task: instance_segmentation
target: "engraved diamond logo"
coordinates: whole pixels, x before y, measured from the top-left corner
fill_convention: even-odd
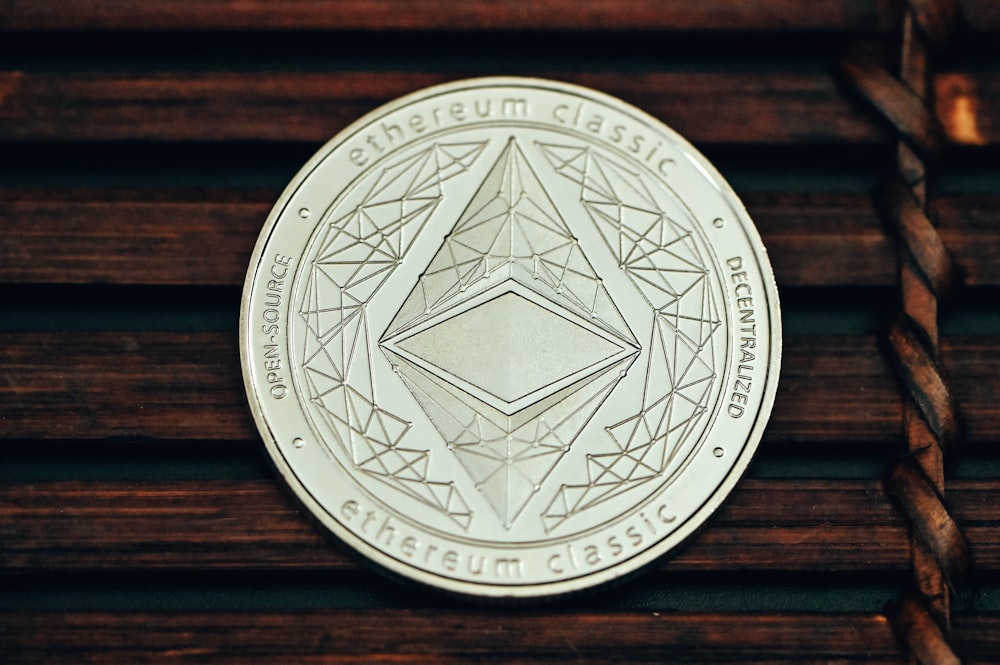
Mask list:
[[[633,347],[566,311],[561,312],[532,291],[512,281],[502,287],[509,289],[495,298],[492,291],[467,303],[457,313],[451,310],[424,325],[385,341],[385,346],[395,354],[446,380],[500,412],[510,416],[589,375],[634,353]]]
[[[640,347],[515,141],[510,141],[379,341],[384,354],[507,529],[512,524],[635,359]]]

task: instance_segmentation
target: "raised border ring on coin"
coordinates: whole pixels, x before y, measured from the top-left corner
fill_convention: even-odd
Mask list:
[[[642,570],[692,536],[733,490],[759,445],[774,399],[781,353],[779,306],[772,270],[753,222],[729,185],[697,150],[662,122],[614,97],[574,85],[532,78],[482,78],[429,87],[379,107],[339,133],[307,162],[275,203],[254,250],[242,299],[239,348],[252,413],[273,464],[289,489],[323,528],[382,571],[459,595],[493,599],[556,596],[614,582]]]

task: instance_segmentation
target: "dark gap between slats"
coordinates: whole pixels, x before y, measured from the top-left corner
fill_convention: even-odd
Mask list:
[[[5,301],[5,314],[0,321],[0,331],[109,330],[132,331],[231,331],[237,335],[241,289],[236,286],[179,286],[65,285],[19,285],[9,289]],[[781,290],[784,334],[859,334],[875,332],[881,328],[885,310],[892,297],[887,288],[797,289]],[[976,318],[975,312],[969,312],[969,317]]]
[[[359,68],[375,71],[414,71],[441,70],[461,72],[467,75],[526,74],[545,70],[640,71],[827,71],[849,44],[858,42],[855,34],[753,32],[693,32],[666,34],[662,32],[524,31],[517,31],[515,39],[508,31],[410,32],[386,31],[328,31],[213,33],[174,32],[169,34],[118,32],[96,36],[94,32],[17,33],[4,36],[0,53],[6,68],[45,72],[118,71],[231,71],[242,74],[263,71],[325,72]]]
[[[262,442],[255,439],[250,441],[163,441],[138,443],[131,440],[90,442],[74,441],[28,441],[5,447],[0,465],[0,482],[101,481],[134,482],[180,480],[253,480],[277,478],[266,458]],[[889,442],[871,442],[835,448],[772,443],[762,443],[746,475],[749,479],[872,479],[881,477],[888,462],[899,450]],[[957,464],[952,476],[958,478],[979,479],[1000,478],[1000,445],[983,445],[967,452]]]
[[[788,288],[779,286],[783,332],[785,336],[808,335],[884,333],[897,296],[891,288],[814,288],[802,287]],[[941,313],[940,330],[942,335],[1000,335],[1000,286],[960,289]]]
[[[320,143],[276,143],[228,142],[220,144],[99,142],[93,143],[0,143],[5,158],[0,161],[0,186],[46,187],[59,188],[86,187],[128,188],[143,187],[241,187],[281,191],[307,160],[321,147]],[[743,191],[869,192],[891,165],[891,156],[882,147],[821,145],[699,145],[695,147],[705,154],[739,195]],[[933,190],[943,193],[1000,193],[1000,148],[952,148],[953,156],[944,164],[933,183]]]
[[[260,441],[164,441],[137,445],[134,441],[114,441],[88,442],[70,441],[33,441],[10,447],[4,451],[0,465],[0,482],[63,481],[67,480],[100,481],[116,480],[124,481],[207,480],[256,480],[264,478],[277,478],[265,456],[263,445]]]
[[[4,591],[0,593],[0,610],[214,610],[219,611],[390,608],[442,608],[455,606],[455,600],[433,591],[415,594],[413,585],[399,584],[371,572],[331,573],[321,574],[268,571],[266,579],[255,573],[105,574],[86,576],[50,574],[3,577]],[[702,611],[850,611],[867,612],[878,611],[896,595],[900,581],[886,574],[828,574],[819,578],[812,573],[743,575],[718,571],[701,574],[646,573],[617,587],[551,603],[548,607],[588,611],[628,610],[697,612]],[[976,609],[1000,609],[1000,593],[989,587]]]
[[[241,290],[239,286],[182,286],[52,285],[21,285],[11,289],[11,296],[6,302],[4,315],[0,320],[0,331],[70,330],[171,331],[232,331],[234,338],[238,333],[238,327]]]
[[[889,463],[899,455],[899,448],[891,443],[874,442],[826,450],[780,443],[763,443],[747,472],[747,477],[762,479],[831,479],[882,478]],[[983,445],[965,452],[950,474],[948,478],[981,479],[1000,478],[1000,446]]]
[[[232,142],[220,145],[100,142],[96,143],[22,143],[0,144],[5,159],[0,160],[0,184],[7,186],[51,187],[226,187],[267,188],[280,192],[300,168],[321,146],[317,144],[291,143],[267,144]]]
[[[230,331],[237,335],[241,290],[240,286],[28,285],[6,285],[4,317],[0,317],[0,331],[110,330],[131,331]],[[803,335],[868,334],[882,332],[894,296],[890,288],[843,287],[834,288],[779,288],[784,336]],[[942,318],[942,334],[1000,334],[1000,314],[995,305],[1000,299],[1000,288],[986,287],[963,291]]]
[[[320,143],[272,142],[266,143],[231,141],[217,144],[182,142],[160,143],[99,142],[63,143],[0,143],[0,186],[69,188],[74,187],[230,187],[265,188],[280,192],[309,158],[322,147]],[[697,148],[704,153],[736,190],[775,191],[866,192],[877,183],[880,173],[890,166],[885,150],[877,146],[809,145],[712,145],[698,144]],[[995,160],[982,156],[983,166],[1000,171]],[[978,179],[980,171],[970,169],[970,175]]]
[[[994,154],[994,151],[980,148],[952,148],[952,159],[943,165],[933,182],[932,201],[934,190],[944,193],[963,192],[1000,193],[1000,155]]]

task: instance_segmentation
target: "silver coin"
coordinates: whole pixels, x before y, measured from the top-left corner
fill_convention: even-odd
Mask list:
[[[486,77],[421,90],[375,110],[331,139],[298,173],[273,208],[255,248],[244,291],[241,316],[241,350],[246,388],[257,425],[278,472],[307,509],[338,538],[382,569],[450,592],[480,597],[523,598],[569,593],[618,579],[648,565],[689,537],[726,498],[751,460],[768,419],[776,387],[781,345],[778,299],[770,265],[753,223],[731,188],[701,154],[669,127],[618,99],[581,87],[537,79]]]

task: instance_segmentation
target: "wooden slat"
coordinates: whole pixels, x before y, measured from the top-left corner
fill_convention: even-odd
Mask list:
[[[328,543],[273,481],[219,481],[110,482],[106,481],[15,482],[0,484],[0,532],[4,537],[0,568],[9,572],[60,571],[121,571],[229,569],[352,569],[356,564]],[[908,564],[907,530],[876,480],[762,480],[746,479],[731,500],[689,546],[665,561],[666,571],[747,570],[810,571],[904,570]],[[985,504],[983,483],[963,481],[949,495],[983,539],[981,570],[997,568],[1000,534],[984,527],[1000,524],[1000,510]]]
[[[98,283],[164,285],[239,285],[243,281],[254,242],[278,192],[254,190],[196,190],[0,189],[0,283]],[[895,253],[866,194],[769,192],[749,192],[742,196],[768,247],[779,285],[800,287],[881,286],[895,285]],[[1000,245],[992,241],[993,230],[1000,224],[1000,194],[952,194],[934,200],[943,238],[962,272],[966,286],[1000,286]]]
[[[303,610],[295,612],[126,611],[0,612],[0,653],[7,652],[9,665],[30,663],[209,662],[222,664],[288,662],[312,664],[439,663],[499,662],[520,664],[677,662],[767,664],[872,663],[881,665],[905,663],[885,617],[870,613],[809,613],[775,612],[691,613],[657,612],[571,613],[564,610],[505,612],[481,609],[419,610]],[[969,665],[991,662],[1000,644],[1000,618],[994,615],[957,615],[953,623],[956,646]]]
[[[72,332],[0,334],[0,418],[5,424],[0,436],[9,441],[28,439],[96,439],[114,437],[210,440],[253,440],[257,437],[245,405],[235,333]],[[769,438],[809,441],[879,440],[892,437],[898,428],[900,405],[891,379],[870,338],[788,340],[780,396],[769,430]]]
[[[238,397],[242,388],[235,335],[211,333],[166,334],[100,332],[46,333],[9,333],[0,337],[0,371],[5,379],[0,384],[0,421],[5,422],[3,436],[18,438],[93,439],[124,437],[187,439],[254,439],[254,430],[245,402]]]
[[[27,439],[97,439],[113,437],[206,440],[253,440],[257,438],[245,405],[235,333],[102,332],[27,332],[0,334],[0,419],[4,424],[0,439],[12,442]],[[776,405],[764,440],[835,444],[892,440],[898,436],[902,400],[872,336],[799,337],[787,338]],[[954,377],[954,387],[968,426],[970,442],[1000,441],[1000,407],[995,400],[1000,391],[1000,338],[963,337],[945,341],[944,361]]]
[[[279,4],[262,0],[243,0],[225,3],[208,3],[195,0],[143,1],[115,0],[0,0],[0,29],[15,30],[242,30],[511,30],[577,30],[756,31],[779,32],[801,30],[844,31],[886,31],[895,17],[889,0],[815,0],[806,6],[796,0],[703,0],[695,4],[681,0],[629,0],[612,4],[599,0],[553,0],[529,3],[474,0],[457,3],[446,0],[392,0],[344,1],[286,0]],[[990,13],[986,0],[963,0],[969,10]]]
[[[349,123],[386,101],[426,86],[468,76],[460,72],[386,71],[321,73],[283,72],[241,72],[61,73],[10,71],[0,73],[0,140],[13,141],[285,141],[324,142]],[[620,73],[532,72],[585,85],[621,97],[660,118],[695,143],[770,144],[873,144],[890,138],[880,120],[861,103],[846,98],[826,69],[814,72],[668,72],[634,72],[624,77]],[[988,99],[983,99],[983,113],[993,112]]]
[[[353,558],[345,557],[301,512],[294,501],[269,480],[143,481],[142,482],[78,481],[10,482],[0,484],[0,531],[5,545],[0,552],[0,570],[19,573],[49,571],[77,572],[100,571],[135,572],[193,570],[352,570],[357,566]],[[743,480],[727,504],[687,546],[664,560],[662,570],[678,572],[705,571],[902,571],[909,566],[908,531],[877,480],[747,479]],[[949,483],[949,501],[971,540],[980,573],[1000,570],[1000,512],[991,480],[954,480]]]
[[[354,120],[384,102],[416,89],[468,76],[459,72],[341,72],[335,73],[265,72],[248,75],[236,72],[66,73],[0,71],[0,141],[91,141],[98,140],[223,141],[246,140],[323,142]],[[828,72],[636,72],[629,75],[569,72],[540,73],[608,92],[634,104],[664,121],[696,144],[874,144],[889,137],[881,121],[862,104],[844,95]],[[935,78],[937,109],[950,139],[957,144],[992,145],[1000,142],[1000,78],[990,71],[941,73]]]
[[[6,239],[0,245],[0,281],[39,283],[101,283],[167,285],[239,285],[246,275],[250,254],[267,214],[280,192],[172,190],[0,190],[0,234]]]
[[[0,190],[0,231],[6,240],[0,247],[0,277],[2,281],[36,283],[201,284],[241,285],[256,236],[278,192],[206,191]],[[866,194],[749,192],[742,196],[767,246],[780,286],[881,286],[895,284],[895,254]],[[956,194],[939,197],[934,202],[944,241],[958,264],[966,286],[1000,286],[1000,247],[991,241],[993,231],[1000,222],[1000,196],[993,194]],[[45,261],[29,260],[44,255]]]
[[[890,32],[899,11],[891,0],[815,0],[807,4],[797,0],[702,0],[696,4],[683,0],[632,0],[610,4],[602,0],[552,0],[542,3],[500,3],[477,0],[455,3],[444,0],[375,0],[347,2],[340,0],[286,0],[278,6],[267,0],[242,0],[226,3],[208,3],[191,0],[0,0],[0,30],[13,31],[254,31],[374,30],[561,30],[614,31],[785,32],[808,31],[841,32]],[[992,0],[957,0],[968,26],[979,31],[1000,30],[1000,7]]]
[[[687,660],[756,663],[796,657],[796,661],[858,657],[861,653],[892,663],[898,649],[885,619],[876,615],[710,614],[627,612],[604,614],[557,611],[505,613],[486,610],[387,610],[376,612],[360,610],[330,610],[293,613],[159,612],[37,612],[0,614],[0,624],[7,627],[0,639],[15,659],[9,663],[47,662],[71,652],[82,661],[95,656],[133,661],[177,662],[197,658],[215,663],[248,662],[276,657],[281,661],[347,663],[417,662],[434,652],[434,662],[454,662],[491,656],[509,662],[662,662],[665,656]]]

